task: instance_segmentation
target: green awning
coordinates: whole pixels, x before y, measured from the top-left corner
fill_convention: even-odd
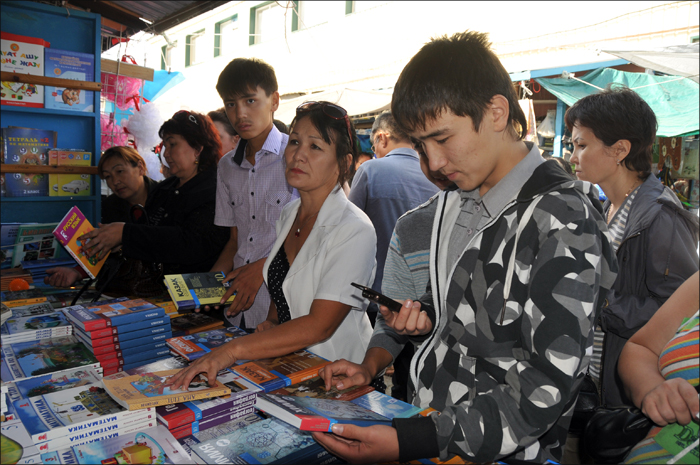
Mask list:
[[[611,83],[624,85],[636,91],[651,107],[655,113],[658,121],[657,137],[671,137],[685,135],[697,134],[700,126],[699,102],[700,98],[698,83],[686,78],[680,79],[676,76],[654,76],[643,73],[634,73],[605,68],[600,68],[587,74],[579,79],[603,89]],[[567,105],[571,106],[581,98],[600,91],[594,87],[573,79],[553,78],[549,79],[537,78],[537,82]]]

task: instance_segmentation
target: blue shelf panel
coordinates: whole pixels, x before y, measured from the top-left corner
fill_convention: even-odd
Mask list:
[[[50,109],[9,106],[6,105],[1,107],[3,115],[10,112],[26,113],[31,114],[43,114],[69,117],[86,118],[92,119],[97,118],[101,115],[95,112],[81,112],[65,110]]]
[[[8,198],[2,198],[1,219],[2,223],[16,222],[22,223],[41,222],[59,222],[73,206],[77,206],[95,227],[100,220],[99,205],[94,196],[89,197],[52,197]]]

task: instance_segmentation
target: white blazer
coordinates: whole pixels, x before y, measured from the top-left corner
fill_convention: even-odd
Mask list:
[[[289,305],[291,318],[297,318],[309,314],[313,300],[318,299],[337,301],[352,307],[349,313],[335,332],[330,338],[308,347],[310,351],[331,361],[343,358],[356,363],[362,363],[372,332],[372,327],[366,314],[367,300],[361,296],[361,291],[350,285],[352,281],[369,287],[374,279],[376,268],[376,234],[371,222],[365,213],[349,201],[341,188],[337,185],[324,202],[309,236],[295,258],[282,285],[283,292]],[[267,285],[269,266],[285,240],[295,219],[302,200],[296,199],[285,206],[276,224],[277,238],[264,265],[263,275]]]

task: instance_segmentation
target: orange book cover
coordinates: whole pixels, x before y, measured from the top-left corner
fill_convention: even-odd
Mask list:
[[[78,208],[74,206],[61,221],[53,232],[53,234],[69,253],[87,273],[91,278],[95,278],[104,264],[109,252],[99,260],[94,256],[88,259],[83,250],[83,243],[78,239],[83,235],[95,229]]]

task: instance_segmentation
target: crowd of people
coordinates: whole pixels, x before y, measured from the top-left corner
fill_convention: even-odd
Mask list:
[[[407,64],[395,85],[390,112],[378,116],[370,133],[376,158],[360,164],[356,131],[345,109],[330,102],[307,102],[298,107],[289,129],[273,120],[280,101],[274,68],[261,60],[237,58],[224,67],[216,85],[224,107],[207,115],[180,110],[161,126],[161,158],[169,177],[158,184],[149,179],[144,161],[133,148],[115,147],[104,152],[97,168],[113,193],[103,203],[102,223],[85,237],[90,256],[112,252],[117,278],[108,280],[113,289],[155,291],[143,283],[162,274],[223,271],[230,286],[220,305],[200,309],[251,332],[200,358],[172,379],[172,388],[186,388],[195,376],[204,372],[213,383],[218,372],[238,360],[277,357],[305,347],[332,362],[319,371],[328,389],[370,384],[381,390],[386,369],[395,366],[393,395],[433,412],[428,416],[394,420],[391,426],[334,425],[332,434],[313,433],[316,440],[334,454],[353,463],[456,457],[472,462],[578,462],[578,452],[564,456],[570,422],[584,376],[594,380],[604,407],[638,406],[657,425],[627,459],[641,464],[650,448],[657,458],[672,459],[676,452],[663,449],[654,439],[668,424],[698,424],[698,221],[652,173],[652,150],[657,124],[653,110],[634,91],[618,86],[580,99],[564,116],[573,141],[573,175],[557,160],[544,160],[537,146],[524,140],[528,127],[511,80],[482,33],[467,32],[430,40]],[[351,282],[372,288],[403,304],[399,312],[371,304]],[[77,269],[49,269],[48,283],[64,287],[84,278]],[[681,339],[688,362],[680,366],[672,354]],[[596,183],[608,199],[600,203]],[[232,305],[222,305],[235,293]]]

